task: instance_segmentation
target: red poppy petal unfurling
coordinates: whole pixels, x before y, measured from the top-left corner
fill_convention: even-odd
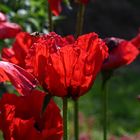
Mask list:
[[[52,11],[52,13],[56,16],[58,16],[60,13],[62,9],[61,6],[61,1],[63,0],[48,0],[49,5],[50,3],[50,7]]]
[[[0,61],[0,82],[10,81],[15,87],[20,94],[25,95],[30,92],[33,88],[35,88],[38,83],[38,82],[32,75],[28,73],[23,69],[18,66],[8,62]]]
[[[14,23],[6,22],[0,22],[0,39],[10,38],[14,38],[21,30],[21,28],[18,24]]]

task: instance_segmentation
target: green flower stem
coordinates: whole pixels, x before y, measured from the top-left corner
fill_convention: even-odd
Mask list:
[[[53,31],[53,25],[52,14],[49,3],[48,4],[48,21],[49,23],[48,28],[49,32]]]
[[[68,103],[67,99],[68,101],[67,97],[64,97],[63,100],[63,131],[64,135],[63,136],[63,140],[68,140],[67,127],[67,115],[68,107]]]
[[[79,9],[77,15],[76,29],[75,37],[77,38],[78,36],[82,34],[83,26],[84,19],[85,5],[83,4],[79,4]]]
[[[76,29],[75,36],[76,38],[80,35],[82,34],[83,26],[84,19],[85,5],[80,3],[79,5],[79,9],[77,15]],[[79,109],[78,104],[78,100],[76,100],[78,99],[74,100],[74,136],[75,140],[79,140],[79,126],[78,117]]]
[[[78,101],[77,99],[75,100],[74,101],[74,132],[75,140],[79,140],[79,127],[78,114],[78,108],[79,110]]]
[[[102,92],[102,109],[103,115],[102,113],[103,116],[102,117],[103,131],[103,140],[107,140],[107,136],[108,122],[108,117],[107,119],[108,111],[108,95],[107,88],[107,84],[111,77],[113,76],[114,70],[106,70],[102,71],[102,88],[101,86]]]
[[[103,128],[103,140],[107,140],[107,123],[108,125],[107,113],[108,109],[107,111],[108,106],[107,108],[108,101],[107,88],[106,82],[103,81],[102,84],[102,102],[103,116],[102,120]]]

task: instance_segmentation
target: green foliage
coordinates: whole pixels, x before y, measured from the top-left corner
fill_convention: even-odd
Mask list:
[[[17,0],[14,2],[10,0],[4,1],[6,0],[2,0],[0,4],[0,8],[2,12],[6,13],[9,17],[10,20],[17,23],[21,25],[25,31],[34,32],[32,31],[46,32],[47,30],[47,16],[48,18],[47,11],[47,4],[46,0],[41,0],[37,1],[33,0]]]
[[[113,134],[118,136],[128,134],[134,134],[140,131],[140,127],[139,129],[140,124],[139,119],[140,113],[139,109],[140,103],[137,99],[138,93],[139,95],[139,90],[140,80],[138,76],[139,74],[139,69],[137,69],[131,65],[132,66],[124,67],[116,71],[115,75],[111,79],[108,84],[108,98],[109,102],[108,104],[109,112],[108,110],[109,126],[109,130],[110,134]],[[101,92],[100,88],[101,84],[101,79],[102,78],[98,77],[94,85],[88,94],[80,98],[80,108],[81,112],[84,112],[85,116],[89,117],[93,116],[95,120],[94,128],[92,129],[94,134],[95,132],[96,134],[94,135],[98,135],[97,133],[101,133],[101,127],[102,127],[100,122],[101,114],[101,96],[100,98]],[[97,140],[101,140],[99,139],[94,139]]]

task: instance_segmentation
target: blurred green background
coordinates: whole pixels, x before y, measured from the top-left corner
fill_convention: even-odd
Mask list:
[[[140,101],[138,101],[136,97],[140,94],[140,57],[134,63],[128,66],[124,67],[115,71],[114,75],[111,79],[108,84],[108,90],[109,94],[108,97],[109,101],[108,105],[109,129],[109,135],[114,135],[118,136],[127,135],[133,136],[140,132]],[[130,39],[136,35],[138,31],[140,24],[140,0],[105,0],[107,1],[99,0],[91,0],[89,4],[87,5],[85,13],[84,33],[86,33],[94,31],[98,33],[102,38],[112,36],[120,37],[121,38]],[[47,0],[38,0],[40,1],[32,0],[0,0],[0,11],[6,14],[9,21],[17,23],[21,25],[24,31],[32,32],[37,31],[47,33],[48,31]],[[100,122],[101,114],[101,77],[99,74],[92,88],[89,93],[85,95],[80,98],[80,112],[79,116],[80,128],[81,137],[87,137],[87,140],[102,140],[102,135],[101,131],[102,127]],[[72,0],[70,1],[71,7],[67,1],[62,3],[63,10],[59,17],[53,17],[54,25],[54,31],[63,36],[66,35],[75,33],[75,25],[76,21],[77,5]],[[69,101],[69,125],[70,137],[72,140],[73,134],[73,120],[72,116],[73,112],[73,105],[72,101]],[[11,41],[7,40],[0,40],[0,48],[2,48],[5,43],[11,44]],[[61,108],[61,103],[60,99],[56,99],[60,106]],[[5,90],[1,88],[1,93]]]

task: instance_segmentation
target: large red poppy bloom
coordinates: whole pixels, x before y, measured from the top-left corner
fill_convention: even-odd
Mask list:
[[[11,63],[2,61],[0,61],[0,82],[10,81],[15,87],[18,92],[23,95],[27,95],[26,94],[31,92],[33,88],[34,89],[38,84],[38,81],[30,74],[20,67]]]
[[[140,32],[138,35],[131,40],[131,43],[136,46],[139,50],[140,52]]]
[[[0,101],[0,128],[3,133],[4,139],[7,140],[61,140],[63,132],[62,129],[62,120],[59,109],[53,101],[51,100],[48,105],[44,112],[42,112],[42,108],[43,102],[45,95],[45,93],[38,91],[33,91],[33,92],[29,94],[26,96],[17,96],[14,94],[4,94]]]
[[[105,70],[115,69],[121,66],[129,64],[134,61],[135,57],[136,58],[138,54],[139,53],[137,48],[130,42],[125,40],[112,37],[110,38],[105,39],[105,41],[109,49],[109,56],[105,61],[103,65],[102,69]]]
[[[49,5],[50,3],[50,7],[52,11],[52,13],[56,16],[58,16],[60,14],[61,10],[62,10],[61,5],[62,0],[48,0]]]
[[[105,45],[105,43],[98,38],[97,34],[93,33],[87,34],[79,37],[74,43],[70,44],[67,44],[69,43],[63,41],[61,37],[53,33],[44,37],[43,37],[35,43],[33,45],[29,51],[27,56],[26,59],[27,70],[34,75],[35,75],[40,82],[43,87],[49,90],[52,94],[52,95],[59,96],[70,96],[74,98],[76,98],[84,94],[90,88],[93,83],[94,80],[102,65],[102,63],[106,57],[108,53],[107,54],[108,49]]]

